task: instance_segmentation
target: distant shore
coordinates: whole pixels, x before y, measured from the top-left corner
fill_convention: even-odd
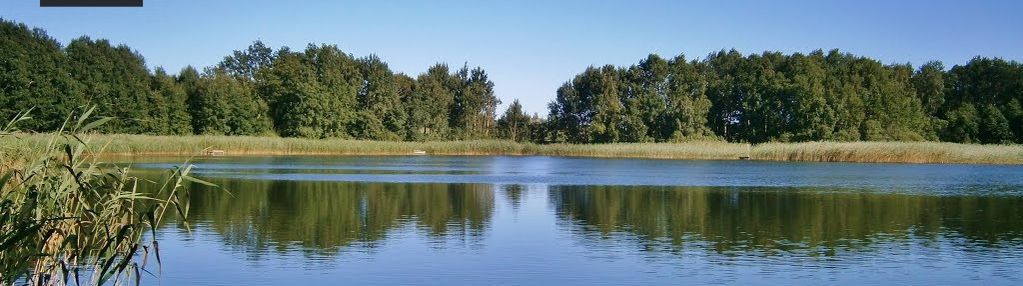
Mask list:
[[[506,140],[487,140],[404,142],[236,136],[162,136],[140,135],[87,135],[82,138],[91,141],[91,146],[104,146],[99,153],[103,155],[138,156],[189,156],[304,155],[531,155],[615,158],[638,158],[716,160],[738,160],[742,159],[780,161],[906,163],[968,163],[991,164],[1023,164],[1023,145],[988,145],[930,142],[823,142],[747,144],[716,141],[703,141],[676,143],[555,144],[520,143]],[[29,154],[34,147],[44,144],[53,137],[45,134],[0,138],[0,145],[5,155],[0,162]]]

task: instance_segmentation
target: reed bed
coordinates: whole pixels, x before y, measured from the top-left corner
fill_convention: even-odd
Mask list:
[[[756,145],[752,148],[751,157],[760,160],[793,161],[837,162],[916,163],[974,163],[997,164],[1018,164],[1023,163],[1023,145],[987,145],[934,142],[806,142],[804,143],[769,143]]]
[[[162,136],[140,135],[89,135],[100,144],[106,144],[105,155],[144,156],[158,155],[177,156],[197,155],[209,150],[221,150],[228,156],[263,155],[409,155],[419,150],[434,155],[526,155],[677,159],[732,160],[747,158],[754,160],[791,161],[911,163],[972,163],[1023,164],[1023,145],[986,145],[931,142],[824,142],[748,144],[717,141],[700,141],[677,143],[554,144],[521,143],[505,140],[487,140],[403,142],[239,136]],[[20,140],[0,139],[1,151],[9,158],[0,158],[0,170],[20,153],[30,154],[37,144],[46,144],[47,134],[20,135]]]
[[[749,146],[745,144],[720,142],[656,143],[576,144],[551,144],[545,145],[504,140],[485,140],[406,142],[374,141],[334,139],[314,139],[240,136],[161,136],[139,135],[91,135],[95,142],[107,142],[105,155],[195,155],[211,150],[222,150],[227,155],[408,155],[418,151],[436,155],[541,155],[564,156],[662,158],[683,159],[733,159],[739,156],[747,156]],[[22,135],[20,139],[0,141],[11,149],[34,151],[34,145],[43,144],[48,137],[44,134]]]
[[[682,143],[625,143],[603,144],[556,144],[544,145],[540,147],[542,155],[563,156],[572,156],[628,158],[690,159],[707,160],[725,160],[748,156],[749,144],[714,141],[697,141]]]

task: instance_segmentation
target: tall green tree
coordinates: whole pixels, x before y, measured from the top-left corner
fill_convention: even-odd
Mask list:
[[[513,140],[519,142],[530,139],[531,130],[531,119],[522,109],[522,107],[518,100],[514,100],[509,106],[502,116],[497,121],[497,129],[500,138]]]
[[[273,50],[265,45],[262,41],[256,40],[244,50],[234,50],[231,55],[225,57],[217,66],[217,67],[234,76],[250,79],[255,79],[257,73],[261,70],[271,65],[275,57]]]
[[[554,103],[550,105],[552,119],[558,121],[558,128],[564,128],[568,142],[581,143],[593,142],[598,143],[618,142],[621,136],[625,107],[622,102],[621,81],[621,72],[618,68],[609,65],[599,68],[591,67],[560,88]]]
[[[409,120],[410,140],[433,140],[446,138],[449,133],[450,108],[454,104],[455,90],[458,84],[457,79],[449,73],[449,67],[444,64],[438,64],[429,68],[427,72],[418,76],[415,87],[410,99],[407,101],[409,109]]]
[[[721,51],[710,55],[703,61],[707,67],[708,87],[707,96],[712,102],[712,107],[708,115],[708,124],[715,133],[727,140],[738,141],[743,139],[740,128],[745,121],[744,117],[745,107],[744,103],[748,88],[742,84],[746,76],[741,73],[745,68],[745,61],[738,51],[732,50],[727,52]]]
[[[938,114],[945,103],[945,76],[944,65],[938,61],[930,61],[919,67],[913,75],[912,79],[914,88],[915,88],[922,105],[927,113],[933,115]]]
[[[488,138],[493,136],[495,124],[496,106],[501,103],[494,94],[494,83],[488,79],[486,72],[482,68],[477,67],[470,70],[467,65],[456,73],[454,95],[450,112],[449,122],[452,132],[452,137],[457,139]]]
[[[70,74],[84,86],[85,99],[84,104],[96,105],[99,114],[121,118],[101,127],[104,132],[138,134],[166,134],[167,118],[153,116],[162,113],[157,110],[165,101],[161,95],[150,89],[150,73],[145,65],[143,57],[125,45],[114,46],[107,40],[93,40],[87,37],[82,37],[71,41],[65,51],[69,60]]]
[[[412,122],[414,118],[412,114],[413,111],[419,111],[413,105],[417,99],[415,91],[416,89],[416,79],[402,73],[398,74],[395,74],[393,78],[396,91],[401,102],[399,107],[401,112],[404,116],[404,125],[400,127],[399,135],[401,135],[404,140],[414,140],[417,130],[412,126],[416,126]],[[419,118],[422,118],[421,113]]]
[[[945,79],[946,75],[944,65],[938,61],[932,61],[926,63],[918,68],[911,78],[912,82],[921,105],[931,121],[931,128],[935,134],[941,134],[947,124],[947,120],[943,117],[946,93]]]
[[[833,133],[836,128],[836,114],[832,100],[833,96],[829,96],[826,87],[828,76],[822,52],[817,51],[809,55],[794,54],[788,61],[784,70],[788,79],[787,86],[780,91],[782,101],[777,104],[783,106],[784,113],[777,117],[786,127],[780,136],[772,139],[779,139],[783,141],[802,141],[834,139]]]
[[[668,81],[670,66],[667,61],[656,55],[650,55],[636,66],[632,66],[624,72],[622,98],[625,108],[625,119],[622,126],[622,132],[626,141],[640,142],[657,140],[662,141],[670,136],[667,107],[669,90]]]
[[[179,72],[175,78],[175,82],[182,88],[186,95],[186,109],[190,118],[192,134],[203,134],[201,132],[203,124],[199,119],[201,118],[200,111],[201,111],[202,99],[199,92],[199,87],[201,79],[201,76],[197,70],[191,66],[186,66]]]
[[[867,140],[901,141],[905,140],[914,141],[932,139],[933,135],[930,121],[923,110],[910,81],[912,70],[910,66],[902,65],[884,67],[876,61],[863,59],[867,61],[869,76],[873,76],[872,80],[868,80],[864,97],[866,116],[863,126],[862,139]]]
[[[714,135],[708,125],[708,116],[711,106],[711,102],[707,95],[708,81],[704,72],[706,66],[695,61],[687,62],[683,54],[669,61],[669,78],[667,78],[666,113],[663,117],[662,122],[664,130],[657,133],[665,140],[676,141],[698,138],[708,138]]]
[[[999,109],[993,105],[986,105],[983,109],[980,125],[979,136],[982,143],[992,143],[997,144],[1012,143],[1012,133],[1010,129],[1009,122]]]
[[[948,72],[946,78],[946,99],[942,110],[947,111],[938,116],[948,121],[948,125],[942,133],[942,140],[961,142],[973,141],[997,143],[1002,140],[1000,133],[995,131],[1002,126],[987,126],[987,124],[999,124],[1001,116],[1008,122],[1011,140],[1018,143],[1023,143],[1023,114],[1018,103],[1023,100],[1023,66],[1017,62],[999,59],[976,57],[965,65],[952,67]],[[979,116],[966,121],[964,117],[964,110],[976,110]],[[990,109],[989,105],[999,109],[997,113]],[[971,128],[980,123],[981,128]],[[994,128],[986,131],[982,128]]]
[[[352,135],[357,138],[381,140],[400,140],[403,136],[407,115],[401,105],[402,101],[397,81],[395,76],[384,62],[374,55],[357,60],[362,77],[362,83],[357,96],[359,118],[352,128]]]
[[[151,80],[151,89],[156,92],[161,99],[163,104],[157,108],[152,109],[151,117],[160,117],[165,118],[166,125],[161,133],[179,135],[191,134],[193,133],[191,116],[188,111],[188,94],[183,86],[177,82],[175,78],[169,75],[161,68],[157,68]]]
[[[271,121],[268,115],[268,108],[257,96],[253,85],[219,68],[213,68],[208,70],[198,83],[196,98],[192,99],[194,104],[192,117],[196,134],[229,135],[265,135],[271,133]]]
[[[32,29],[25,25],[6,20],[0,19],[0,119],[8,120],[14,117],[17,113],[33,109],[32,120],[24,122],[20,127],[25,130],[44,131],[54,130],[60,127],[66,117],[84,103],[83,88],[79,82],[71,76],[68,68],[69,62],[65,56],[59,43],[44,31],[38,28]]]
[[[280,135],[312,138],[349,137],[349,129],[357,117],[356,106],[357,94],[363,80],[357,64],[353,58],[333,45],[309,45],[304,52],[289,52],[279,53],[272,66],[260,80],[260,89],[271,99],[270,104],[276,128]]]

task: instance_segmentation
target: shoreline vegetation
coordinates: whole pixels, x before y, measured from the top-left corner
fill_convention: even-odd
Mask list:
[[[0,18],[0,50],[6,63],[0,66],[0,120],[33,108],[32,120],[19,125],[20,130],[43,133],[57,131],[68,114],[95,105],[97,115],[120,118],[94,130],[104,134],[211,135],[315,138],[351,138],[359,140],[428,142],[506,139],[541,144],[548,149],[588,153],[585,148],[610,149],[599,154],[646,145],[612,145],[618,143],[719,141],[760,143],[777,142],[903,142],[936,141],[975,144],[1023,144],[1023,64],[1016,61],[982,56],[948,67],[936,61],[920,64],[887,62],[834,49],[829,51],[747,53],[727,49],[700,57],[650,55],[631,65],[587,66],[548,94],[554,96],[545,111],[527,110],[514,98],[502,113],[497,108],[503,103],[494,90],[497,85],[482,66],[435,64],[415,75],[393,70],[377,55],[354,55],[336,45],[312,43],[304,47],[270,47],[259,41],[226,55],[220,62],[204,67],[187,66],[176,73],[147,65],[145,58],[128,45],[84,36],[61,43],[38,28]],[[860,157],[824,145],[798,145],[797,154],[769,154],[773,157],[826,160],[878,156],[869,160],[960,161],[968,159],[948,152],[976,150],[948,145],[907,144],[891,146],[905,155],[889,154],[885,146],[865,145]],[[591,143],[617,147],[558,147]],[[706,151],[715,157],[721,151]]]
[[[415,155],[416,151],[424,151],[428,155],[511,155],[566,156],[608,158],[639,158],[695,160],[738,160],[742,159],[772,161],[889,163],[1023,164],[1023,145],[987,145],[934,142],[819,142],[750,144],[719,141],[699,141],[675,143],[551,144],[522,143],[508,140],[479,140],[408,142],[242,136],[188,135],[184,136],[124,135],[91,134],[87,136],[98,146],[103,146],[102,156],[208,156],[211,150],[223,151],[224,156],[303,155]],[[0,165],[9,165],[19,157],[28,156],[37,146],[45,145],[52,136],[48,134],[22,134],[14,138],[0,138],[0,144],[5,147]]]
[[[93,144],[88,131],[103,124],[110,118],[91,119],[93,108],[80,116],[77,121],[67,120],[57,132],[32,135],[29,140],[15,139],[18,124],[31,118],[22,113],[5,125],[0,125],[0,182],[0,285],[128,285],[133,279],[137,285],[144,274],[162,265],[156,234],[157,229],[168,214],[185,220],[189,204],[187,184],[215,185],[189,176],[191,168],[186,159],[182,167],[170,168],[162,182],[143,180],[128,174],[128,168],[110,168],[93,152],[103,152],[102,148]]]
[[[414,151],[437,155],[535,155],[683,159],[928,163],[1023,163],[1023,146],[1023,127],[1023,63],[979,56],[948,68],[940,62],[886,64],[878,60],[835,50],[803,53],[721,51],[701,57],[651,55],[630,66],[589,66],[555,90],[546,115],[528,114],[516,99],[500,114],[493,82],[484,68],[437,63],[416,76],[390,70],[386,61],[374,55],[356,56],[333,44],[309,44],[305,48],[269,47],[259,41],[225,56],[219,63],[205,67],[187,66],[175,74],[147,65],[144,57],[127,45],[83,36],[62,44],[43,30],[0,18],[0,48],[9,64],[0,68],[0,118],[4,120],[25,113],[33,119],[19,124],[23,140],[0,140],[0,172],[31,156],[33,146],[44,146],[46,134],[61,129],[68,116],[89,107],[109,122],[91,131],[99,142],[107,142],[104,155],[195,155],[208,148],[230,155],[412,155]]]

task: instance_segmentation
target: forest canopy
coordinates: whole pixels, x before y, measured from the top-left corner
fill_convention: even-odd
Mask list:
[[[141,55],[124,45],[113,45],[109,41],[80,37],[63,46],[44,31],[9,21],[1,21],[0,27],[0,115],[10,119],[17,113],[33,108],[33,120],[22,129],[40,132],[56,130],[74,109],[95,105],[100,115],[122,118],[102,127],[101,132],[139,134],[275,135],[292,137],[388,140],[425,140],[489,138],[497,136],[495,110],[499,103],[485,69],[466,66],[453,70],[445,64],[437,64],[416,78],[391,71],[386,63],[376,56],[356,57],[333,45],[310,44],[301,51],[285,47],[275,50],[258,41],[244,49],[235,51],[213,66],[200,69],[189,66],[172,76],[160,67],[150,71]]]
[[[8,119],[32,107],[34,119],[21,126],[26,130],[42,132],[57,130],[72,110],[93,105],[101,115],[122,118],[102,127],[104,133],[248,135],[379,140],[458,140],[497,138],[544,143],[674,142],[696,140],[723,140],[756,143],[778,141],[944,141],[968,143],[1023,143],[1023,64],[984,56],[947,69],[941,62],[929,62],[917,67],[907,64],[884,64],[877,60],[833,50],[786,54],[778,52],[751,54],[723,50],[698,59],[652,55],[629,67],[605,66],[587,68],[556,90],[546,118],[526,114],[516,100],[499,116],[493,83],[483,68],[464,65],[455,69],[439,62],[416,77],[394,72],[376,55],[357,57],[334,45],[310,44],[300,51],[285,47],[274,49],[259,41],[225,56],[219,64],[199,69],[189,65],[174,75],[158,67],[150,69],[141,55],[127,46],[82,36],[63,45],[42,30],[4,19],[0,23],[0,117]]]
[[[550,133],[542,135],[544,140],[578,142],[634,142],[686,140],[695,137],[716,136],[732,141],[759,143],[773,141],[911,141],[934,140],[968,143],[1023,143],[1023,113],[1019,104],[1023,97],[1023,67],[1018,62],[978,57],[961,66],[955,66],[946,71],[940,62],[929,62],[916,68],[908,64],[885,65],[876,60],[837,51],[784,54],[777,52],[745,55],[733,50],[712,54],[701,60],[688,60],[683,56],[667,59],[653,55],[628,68],[609,66],[589,68],[558,89],[555,102],[550,104]]]

